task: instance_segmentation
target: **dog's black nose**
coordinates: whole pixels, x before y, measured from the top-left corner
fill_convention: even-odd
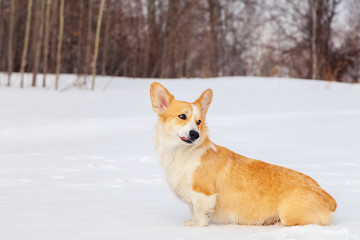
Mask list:
[[[198,132],[194,130],[190,130],[189,134],[191,141],[194,141],[199,138],[199,132]]]

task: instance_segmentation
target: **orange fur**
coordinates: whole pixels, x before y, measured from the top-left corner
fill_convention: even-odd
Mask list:
[[[255,225],[268,225],[280,221],[286,226],[313,224],[325,225],[329,224],[331,217],[330,211],[336,211],[336,201],[326,192],[322,189],[316,181],[304,174],[290,169],[245,157],[223,147],[214,144],[208,137],[205,121],[206,114],[212,98],[212,91],[208,90],[203,93],[198,100],[192,103],[177,101],[160,83],[153,83],[150,90],[154,111],[158,113],[159,119],[157,132],[158,150],[160,156],[163,160],[169,183],[176,195],[189,205],[193,218],[189,225],[194,226],[207,226],[208,217],[215,222],[220,223]],[[190,144],[183,144],[180,139],[173,136],[182,128],[193,121],[203,121],[197,128],[201,136],[198,142]],[[189,117],[185,120],[179,119],[178,114],[185,114]],[[196,116],[196,109],[200,111]]]
[[[201,192],[207,195],[217,194],[217,201],[213,217],[218,222],[228,222],[228,215],[236,219],[236,223],[240,224],[257,225],[267,225],[281,220],[284,225],[301,225],[312,224],[327,225],[330,220],[330,212],[336,209],[336,201],[318,185],[316,181],[306,175],[296,171],[239,155],[221,146],[216,146],[216,151],[210,149],[201,157],[201,164],[196,170],[193,176],[193,187],[194,191]]]

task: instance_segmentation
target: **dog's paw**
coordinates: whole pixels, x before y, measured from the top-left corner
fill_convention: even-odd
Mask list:
[[[190,219],[190,220],[185,221],[185,226],[196,227],[204,227],[208,225],[208,222],[204,220],[205,221],[197,220]]]

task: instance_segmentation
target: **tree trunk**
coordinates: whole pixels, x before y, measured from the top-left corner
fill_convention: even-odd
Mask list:
[[[43,29],[45,5],[46,1],[44,0],[42,0],[41,3],[41,7],[40,11],[37,12],[38,16],[37,16],[39,23],[37,36],[36,41],[37,42],[36,45],[34,60],[33,72],[32,87],[34,87],[36,86],[37,76],[39,65],[41,49],[43,38]]]
[[[59,76],[61,65],[61,51],[63,35],[64,21],[64,0],[60,0],[60,4],[59,21],[59,33],[57,49],[57,54],[56,69],[56,73],[55,90],[58,90]]]
[[[160,39],[164,36],[161,34],[161,30],[156,20],[156,7],[162,7],[156,4],[156,0],[149,0],[147,6],[147,22],[148,26],[145,51],[147,54],[145,61],[146,76],[154,77],[156,75],[160,75],[158,70],[161,63],[161,57],[162,55],[161,50],[162,44]]]
[[[10,86],[11,84],[11,76],[13,69],[13,36],[14,32],[15,10],[15,0],[11,0],[10,5],[10,14],[9,29],[8,48],[8,79],[7,86]]]
[[[84,70],[84,85],[86,85],[87,81],[86,81],[88,70],[89,61],[88,60],[90,57],[91,32],[92,28],[92,16],[93,0],[89,0],[88,18],[87,34],[86,47],[85,57]]]
[[[56,44],[58,33],[58,21],[59,17],[58,16],[59,12],[58,8],[59,4],[59,1],[58,0],[54,0],[52,4],[51,17],[51,23],[50,25],[51,33],[50,32],[51,39],[50,59],[50,63],[51,64],[47,65],[52,67],[49,69],[51,72],[55,72],[56,70],[56,52],[57,44]]]
[[[98,55],[99,42],[100,38],[101,22],[102,22],[103,11],[105,0],[101,0],[100,5],[98,18],[96,32],[95,43],[94,50],[94,54],[92,64],[92,83],[91,90],[94,90],[95,84],[96,66],[97,59]]]
[[[166,27],[165,38],[162,57],[161,64],[161,71],[160,76],[161,78],[168,77],[176,77],[176,42],[178,31],[178,26],[179,22],[178,20],[180,16],[181,0],[173,0],[169,1],[168,14],[167,13]]]
[[[312,10],[312,31],[311,46],[312,56],[312,79],[317,79],[317,37],[317,4],[318,6],[317,0],[313,0],[312,4],[311,8],[312,6],[311,12]]]
[[[108,39],[110,23],[110,10],[109,7],[106,13],[105,26],[104,40],[104,44],[102,56],[102,60],[101,73],[103,76],[106,75],[106,65],[107,55],[108,43]]]
[[[83,0],[79,0],[80,9],[79,16],[79,27],[78,34],[77,59],[77,72],[76,72],[79,78],[80,74],[82,65],[82,50],[81,52],[82,46],[82,38],[83,26],[84,8],[84,4]]]
[[[3,56],[2,49],[2,42],[3,38],[2,40],[3,26],[3,4],[2,0],[0,0],[0,56]],[[3,60],[3,58],[0,58],[0,71],[4,70],[2,69],[3,65],[2,66]],[[0,86],[1,84],[1,77],[0,79]]]
[[[21,62],[20,77],[20,87],[23,88],[24,86],[24,74],[26,63],[26,59],[29,41],[30,27],[31,22],[32,6],[33,1],[32,0],[28,0],[27,14],[26,25],[25,34],[24,45]]]
[[[51,4],[51,0],[47,0],[46,8],[45,25],[45,30],[44,43],[44,47],[43,64],[44,64],[43,71],[43,81],[42,86],[45,87],[46,87],[46,79],[48,63],[48,55],[49,41],[50,23],[50,14]]]
[[[221,62],[220,58],[221,56],[220,52],[221,46],[220,39],[222,34],[221,31],[221,4],[216,0],[208,0],[209,9],[210,21],[211,44],[212,47],[211,52],[211,57],[210,61],[211,73],[212,77],[218,76],[219,72],[219,66]]]
[[[33,0],[33,11],[32,16],[33,14],[33,20],[30,33],[29,45],[28,60],[27,68],[29,72],[33,72],[35,59],[36,54],[36,50],[38,33],[40,19],[39,18],[39,12],[41,7],[40,7],[42,0]]]

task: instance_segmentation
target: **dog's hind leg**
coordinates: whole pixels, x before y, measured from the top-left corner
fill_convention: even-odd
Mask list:
[[[285,200],[279,207],[279,216],[282,224],[287,226],[302,225],[314,224],[321,225],[328,225],[331,220],[331,215],[328,207],[326,203],[323,199],[319,198],[314,194],[305,194],[301,196],[294,194],[294,195]]]

